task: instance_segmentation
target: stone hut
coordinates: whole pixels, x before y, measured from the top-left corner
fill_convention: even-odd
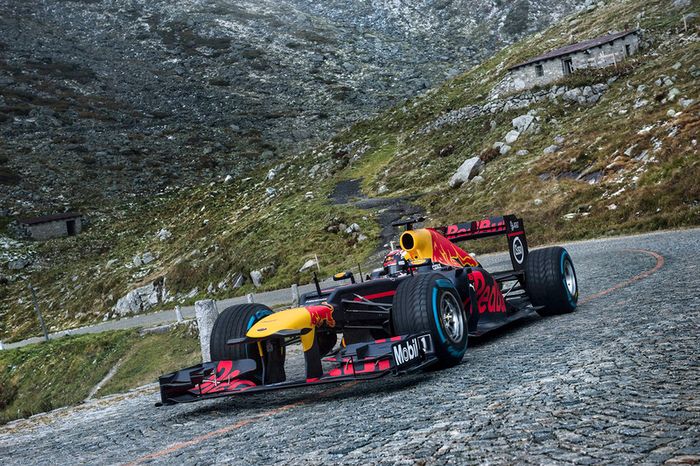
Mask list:
[[[588,68],[600,68],[615,65],[638,51],[640,42],[639,31],[634,29],[627,31],[609,34],[592,39],[556,49],[509,68],[507,77],[499,85],[498,92],[509,92],[525,90],[538,85],[545,85],[562,78],[576,70]]]
[[[23,219],[18,220],[19,227],[23,230],[27,237],[37,240],[45,240],[58,237],[73,236],[78,234],[82,231],[83,215],[75,212],[64,213]]]

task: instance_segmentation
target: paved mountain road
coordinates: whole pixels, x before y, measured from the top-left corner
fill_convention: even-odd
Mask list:
[[[567,246],[576,264],[582,293],[581,306],[574,314],[543,319],[536,316],[472,343],[462,364],[449,370],[378,381],[247,396],[155,409],[156,393],[152,387],[120,396],[99,399],[79,407],[59,410],[0,427],[0,456],[4,464],[69,463],[168,463],[395,464],[543,463],[608,464],[682,462],[700,460],[700,278],[699,257],[700,229],[576,243]],[[503,262],[506,256],[489,256],[489,262]]]

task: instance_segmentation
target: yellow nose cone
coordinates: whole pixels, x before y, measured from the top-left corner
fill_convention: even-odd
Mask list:
[[[310,314],[306,308],[301,307],[284,310],[265,317],[256,323],[247,331],[246,335],[251,338],[264,338],[284,330],[300,330],[313,328],[311,324],[311,318]]]

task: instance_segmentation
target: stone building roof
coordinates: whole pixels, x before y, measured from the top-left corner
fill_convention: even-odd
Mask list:
[[[27,218],[18,219],[18,224],[29,225],[34,225],[56,221],[64,220],[68,220],[84,216],[80,213],[74,212],[67,212],[63,213],[43,216]]]
[[[609,34],[585,41],[565,46],[551,51],[521,63],[515,65],[508,68],[510,70],[529,65],[539,62],[559,57],[586,50],[609,43],[632,34],[638,33],[638,30],[629,30],[621,32]]]

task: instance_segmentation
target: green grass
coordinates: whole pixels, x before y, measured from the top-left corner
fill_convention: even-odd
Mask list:
[[[64,406],[75,405],[84,400],[95,385],[104,378],[113,366],[121,359],[122,365],[110,382],[96,396],[119,392],[156,381],[158,375],[193,364],[200,360],[198,340],[180,329],[165,334],[140,336],[136,330],[108,332],[90,335],[70,336],[24,347],[0,352],[0,424]]]

